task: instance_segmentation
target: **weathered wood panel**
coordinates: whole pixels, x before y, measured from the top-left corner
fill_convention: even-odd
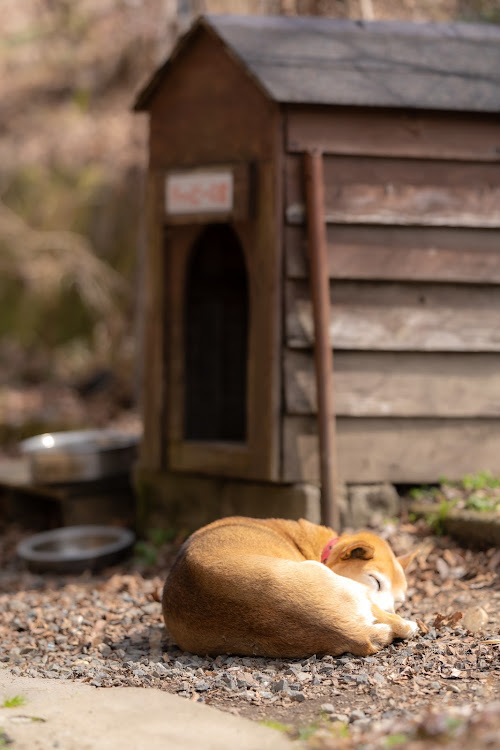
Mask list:
[[[437,481],[443,476],[457,480],[465,474],[485,470],[497,471],[500,452],[500,420],[424,419],[389,419],[337,418],[337,440],[339,473],[342,480],[350,482],[365,482],[424,483]],[[283,480],[291,482],[319,482],[318,450],[316,420],[312,417],[285,417],[283,430],[284,452]]]
[[[150,115],[150,162],[157,166],[180,167],[251,161],[253,159],[273,158],[275,151],[275,135],[273,127],[267,127],[268,119],[275,116],[277,105],[266,97],[239,65],[235,65],[220,41],[204,35],[198,37],[183,55],[182,64],[172,68],[167,79],[160,86],[151,104]]]
[[[331,156],[324,159],[326,219],[328,223],[353,223],[427,226],[500,227],[500,171],[497,164],[374,158],[338,156]],[[286,218],[290,224],[303,223],[305,219],[303,164],[301,156],[288,156],[286,163]]]
[[[327,228],[327,248],[329,278],[352,279],[434,281],[469,283],[500,283],[500,231],[488,229],[450,228],[446,227],[422,227],[352,226],[329,224]],[[287,226],[285,234],[286,262],[286,273],[289,278],[306,278],[308,274],[307,236],[303,226]]]
[[[282,228],[281,157],[282,135],[280,110],[227,53],[221,41],[203,34],[184,50],[181,64],[175,65],[165,80],[160,83],[150,109],[150,163],[164,178],[168,171],[224,165],[257,165],[254,184],[247,179],[250,196],[248,211],[233,214],[234,225],[243,245],[250,282],[251,329],[249,335],[247,405],[248,422],[247,441],[243,448],[224,443],[197,443],[185,439],[183,418],[184,380],[184,282],[190,249],[200,229],[193,224],[170,226],[162,261],[168,265],[168,273],[153,282],[161,292],[162,313],[157,349],[147,348],[155,363],[163,347],[166,351],[154,381],[148,377],[146,386],[155,390],[147,397],[159,436],[165,434],[162,459],[169,469],[250,478],[269,481],[278,479],[280,472],[280,440],[281,378],[280,361],[276,356],[277,342],[281,341],[282,279]],[[159,232],[165,219],[162,187],[161,213],[155,215]]]
[[[433,115],[414,112],[388,112],[372,109],[365,115],[353,109],[288,107],[286,113],[286,147],[289,152],[300,152],[317,147],[325,153],[340,154],[444,159],[472,161],[500,161],[500,128],[497,118],[465,115]]]
[[[336,351],[334,357],[334,395],[335,411],[338,416],[379,417],[500,417],[500,356],[496,354],[476,354],[389,352],[358,352]],[[286,349],[284,356],[285,411],[290,415],[314,415],[317,411],[314,359],[310,352]]]
[[[252,476],[252,455],[248,444],[233,444],[215,441],[194,441],[185,439],[185,417],[184,413],[185,391],[185,305],[184,293],[191,249],[200,231],[196,226],[177,226],[169,228],[168,260],[167,307],[165,319],[167,347],[164,366],[167,377],[167,400],[165,432],[167,436],[168,468],[180,471],[197,471],[210,474],[220,472],[227,476]],[[263,437],[263,442],[267,441],[267,432]],[[245,236],[240,236],[240,240],[244,240]],[[252,399],[252,393],[246,397]]]
[[[236,222],[234,226],[241,242],[249,277],[249,307],[252,312],[249,332],[247,370],[247,438],[244,446],[236,446],[229,443],[187,440],[184,431],[185,358],[184,354],[185,328],[185,304],[184,293],[191,249],[200,229],[195,226],[174,226],[169,228],[169,274],[166,292],[169,306],[165,318],[167,341],[167,355],[164,369],[169,372],[166,416],[168,441],[168,467],[177,470],[263,480],[276,480],[279,476],[279,453],[281,394],[280,363],[275,354],[281,337],[281,255],[276,249],[282,246],[275,201],[281,198],[274,193],[277,165],[268,161],[259,171],[257,220],[252,222]]]
[[[418,283],[413,284],[374,282],[339,282],[330,287],[331,301],[330,333],[332,346],[336,349],[370,350],[459,351],[500,352],[500,287],[474,285],[460,286]],[[295,348],[312,347],[314,332],[309,286],[306,281],[287,281],[285,285],[286,310],[285,314],[286,340],[288,346]]]
[[[164,291],[162,287],[164,279],[164,262],[162,220],[163,186],[162,175],[151,169],[148,176],[146,200],[147,204],[146,251],[145,276],[143,281],[146,291],[143,297],[145,302],[144,325],[144,353],[141,389],[142,399],[143,435],[140,451],[140,463],[144,468],[161,469],[165,463],[164,446],[164,394],[165,374],[163,369],[164,345],[163,320],[164,316]]]

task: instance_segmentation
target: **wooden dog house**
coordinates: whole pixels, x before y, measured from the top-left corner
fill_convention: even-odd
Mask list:
[[[168,507],[175,518],[193,515],[201,521],[231,512],[316,517],[320,471],[314,350],[318,333],[312,312],[315,284],[329,284],[328,335],[332,347],[336,444],[340,480],[347,483],[422,483],[484,469],[500,471],[500,29],[491,26],[366,23],[326,19],[225,16],[200,18],[138,96],[134,109],[150,114],[145,371],[143,400],[144,438],[136,479],[143,502]],[[310,283],[311,206],[306,210],[306,155],[319,157],[325,199],[318,208],[326,247],[326,269]]]

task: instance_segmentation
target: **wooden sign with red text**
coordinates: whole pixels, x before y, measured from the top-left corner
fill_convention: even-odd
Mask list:
[[[233,176],[232,171],[196,171],[168,174],[166,180],[166,207],[167,215],[179,215],[203,213],[229,213],[233,207]]]
[[[212,220],[219,221],[247,219],[249,212],[250,189],[249,164],[236,164],[190,169],[178,169],[167,172],[165,179],[164,207],[167,222],[174,224],[198,223]]]

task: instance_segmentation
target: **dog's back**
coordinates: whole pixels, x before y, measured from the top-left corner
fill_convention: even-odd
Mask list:
[[[278,657],[301,657],[315,653],[372,653],[391,640],[395,633],[406,638],[414,628],[396,615],[373,611],[366,587],[342,575],[337,575],[327,566],[320,562],[322,550],[335,535],[331,529],[302,520],[297,522],[280,519],[254,519],[234,517],[220,520],[195,532],[181,549],[166,581],[163,598],[163,612],[168,631],[182,649],[198,653],[232,653]],[[363,565],[361,558],[352,558],[351,567]],[[398,619],[387,623],[387,617]],[[393,626],[400,630],[393,634]]]

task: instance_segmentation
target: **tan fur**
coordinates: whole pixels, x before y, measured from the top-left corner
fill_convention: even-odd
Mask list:
[[[361,656],[374,653],[396,638],[408,638],[416,631],[415,624],[383,609],[375,603],[376,595],[370,590],[370,574],[380,575],[391,584],[390,596],[403,597],[407,585],[402,567],[409,563],[410,557],[397,559],[386,542],[370,532],[342,536],[333,547],[326,564],[319,562],[327,541],[337,536],[331,529],[302,520],[258,519],[232,517],[219,520],[195,532],[183,546],[166,581],[163,596],[163,614],[168,631],[181,649],[200,654],[227,653],[276,657],[305,657],[315,653],[337,655],[347,651]]]

